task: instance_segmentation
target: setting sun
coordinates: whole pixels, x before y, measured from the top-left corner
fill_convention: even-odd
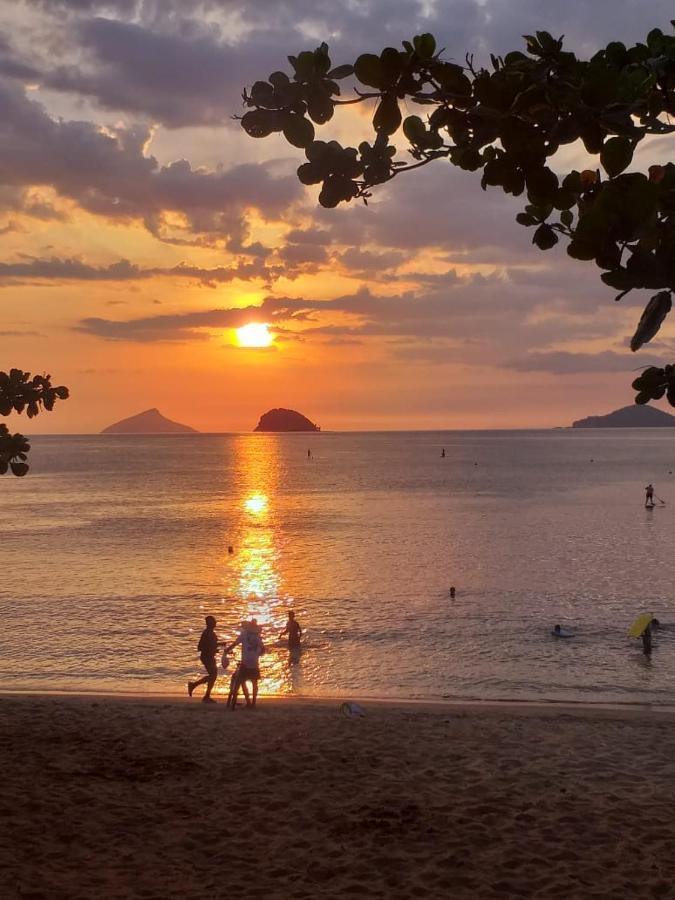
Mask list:
[[[237,329],[236,328],[237,339],[240,346],[253,348],[270,346],[273,342],[273,338],[268,329],[268,325],[263,323],[250,323]]]

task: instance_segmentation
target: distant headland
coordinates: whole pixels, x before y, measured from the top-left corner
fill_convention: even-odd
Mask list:
[[[257,425],[254,430],[256,432],[320,432],[320,427],[313,423],[303,415],[296,411],[282,408],[278,408],[270,410],[262,415]]]
[[[634,405],[621,408],[605,415],[589,417],[572,422],[572,428],[612,428],[675,427],[675,417],[659,409],[646,405]]]
[[[161,414],[158,409],[153,408],[110,425],[102,430],[101,434],[161,434],[184,433],[197,433],[195,429],[168,419]]]

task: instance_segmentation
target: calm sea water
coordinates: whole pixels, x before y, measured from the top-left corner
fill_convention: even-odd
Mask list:
[[[296,435],[95,436],[35,438],[30,476],[0,479],[0,534],[4,566],[0,595],[0,688],[179,692],[199,667],[195,647],[205,613],[217,615],[221,637],[234,637],[240,620],[255,615],[265,626],[264,688],[270,693],[675,703],[675,434],[665,430],[598,431],[383,433]],[[633,617],[648,610],[674,627],[659,634],[651,660],[625,635]],[[297,663],[276,640],[291,607],[307,632],[305,649]],[[666,507],[644,510],[643,486],[652,480]],[[555,641],[549,631],[557,621],[577,634],[573,640]]]

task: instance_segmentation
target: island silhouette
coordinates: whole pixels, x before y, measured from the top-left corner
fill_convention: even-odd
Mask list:
[[[186,433],[197,433],[196,429],[173,421],[162,415],[156,407],[145,411],[112,424],[101,431],[102,434],[163,434]]]
[[[675,417],[659,409],[645,405],[633,405],[620,408],[605,415],[587,417],[573,422],[571,428],[606,428],[611,427],[615,428],[638,427],[675,427]]]
[[[281,408],[275,408],[263,414],[253,432],[319,432],[321,429],[298,411]]]

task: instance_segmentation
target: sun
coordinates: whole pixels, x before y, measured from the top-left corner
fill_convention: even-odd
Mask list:
[[[268,324],[262,323],[250,323],[237,329],[236,330],[237,338],[239,345],[243,347],[254,348],[267,347],[271,345],[273,341],[273,336],[269,333]]]

